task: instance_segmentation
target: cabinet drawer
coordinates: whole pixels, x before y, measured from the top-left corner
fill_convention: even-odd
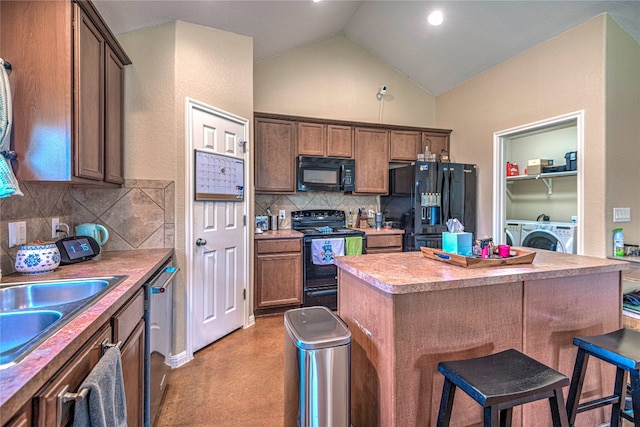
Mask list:
[[[144,315],[144,297],[143,290],[140,290],[137,296],[131,299],[113,318],[112,323],[114,340],[115,344],[119,341],[125,341],[133,331]]]
[[[367,249],[372,248],[402,247],[402,234],[390,234],[388,235],[367,235]]]
[[[260,240],[256,241],[256,250],[257,254],[281,253],[290,252],[301,252],[302,244],[301,239],[297,238],[298,239],[282,239],[264,240]]]

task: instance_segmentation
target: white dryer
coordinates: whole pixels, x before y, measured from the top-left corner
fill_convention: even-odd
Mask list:
[[[512,246],[521,246],[521,239],[522,221],[516,220],[507,220],[505,229],[506,239],[506,244]]]
[[[576,224],[571,223],[549,222],[531,222],[522,223],[521,246],[542,249],[566,253],[576,253],[577,246],[575,242],[576,238]]]

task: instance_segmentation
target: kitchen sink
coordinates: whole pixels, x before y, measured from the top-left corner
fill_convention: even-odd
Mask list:
[[[103,277],[32,282],[0,287],[0,369],[4,369],[18,362],[31,351],[41,344],[85,308],[94,302],[103,294],[124,280],[128,276],[109,276]]]

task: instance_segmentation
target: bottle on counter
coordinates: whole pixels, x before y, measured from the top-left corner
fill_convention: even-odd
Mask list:
[[[614,230],[613,239],[613,255],[617,257],[622,257],[625,255],[624,244],[624,237],[622,228],[618,228]]]

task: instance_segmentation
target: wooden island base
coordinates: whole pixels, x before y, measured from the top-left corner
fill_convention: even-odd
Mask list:
[[[571,377],[576,351],[572,343],[573,336],[605,333],[621,327],[621,262],[540,251],[532,265],[471,270],[424,259],[420,253],[386,254],[339,258],[339,315],[348,324],[352,334],[351,365],[352,400],[351,405],[352,426],[356,427],[387,426],[435,426],[444,377],[437,372],[438,361],[472,358],[514,348]],[[586,376],[583,397],[593,397],[609,393],[613,385],[615,369],[592,359]],[[537,427],[551,425],[548,402],[544,400],[514,409],[514,426]],[[456,393],[451,426],[481,425],[482,410],[475,402],[463,393]],[[610,409],[604,408],[578,415],[576,426],[596,426],[607,420]]]

